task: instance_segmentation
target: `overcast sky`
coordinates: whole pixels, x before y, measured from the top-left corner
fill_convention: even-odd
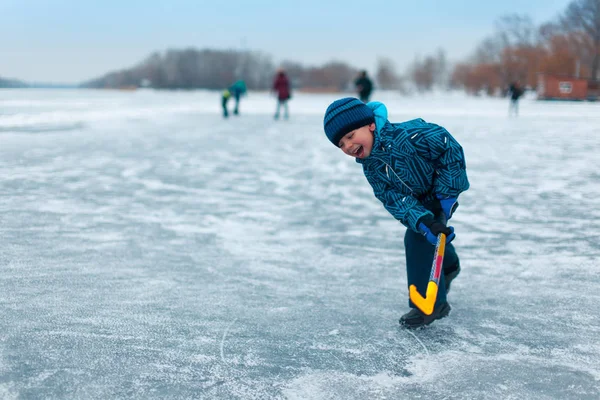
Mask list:
[[[395,61],[399,69],[403,69],[419,55],[424,56],[443,48],[452,62],[469,56],[480,41],[494,31],[494,20],[505,14],[516,13],[529,15],[536,24],[550,21],[565,10],[570,0],[436,1],[371,0],[355,1],[304,0],[300,1],[249,0],[118,0],[0,0],[0,76],[38,82],[76,83],[102,75],[110,71],[133,66],[151,53],[169,48],[201,48],[261,50],[272,56],[274,62],[289,59],[312,65],[335,59],[349,62],[354,66],[373,71],[378,57],[385,56]]]

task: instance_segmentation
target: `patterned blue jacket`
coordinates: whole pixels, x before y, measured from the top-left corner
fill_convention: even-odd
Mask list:
[[[427,123],[422,118],[400,123],[390,123],[387,119],[387,109],[382,103],[372,102],[367,105],[374,110],[376,127],[372,152],[366,159],[356,159],[363,167],[363,171],[376,196],[393,216],[407,227],[419,232],[417,227],[419,219],[427,215],[433,215],[430,205],[436,201],[436,194],[455,197],[470,187],[466,173],[466,165],[462,147],[445,128],[432,123]]]

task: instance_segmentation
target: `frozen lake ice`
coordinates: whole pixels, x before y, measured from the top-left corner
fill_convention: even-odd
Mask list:
[[[453,309],[449,317],[417,332],[400,329],[397,320],[407,309],[407,289],[402,238],[405,228],[393,219],[374,196],[358,164],[328,143],[322,129],[322,115],[335,95],[294,94],[289,121],[272,121],[275,100],[264,93],[252,93],[242,100],[240,117],[222,120],[218,92],[186,92],[54,90],[2,90],[0,102],[0,398],[5,399],[418,399],[600,399],[600,103],[554,103],[523,99],[519,118],[508,118],[508,99],[468,98],[458,93],[405,97],[377,92],[374,99],[386,103],[393,123],[419,117],[445,126],[464,146],[471,189],[461,196],[459,209],[452,221],[458,235],[455,243],[463,269],[448,297]]]

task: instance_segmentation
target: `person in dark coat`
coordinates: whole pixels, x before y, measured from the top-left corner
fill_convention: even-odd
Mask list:
[[[407,227],[404,239],[408,285],[415,285],[419,293],[425,294],[428,286],[437,237],[441,233],[446,234],[446,247],[436,300],[431,315],[425,315],[409,300],[411,310],[400,318],[400,325],[410,329],[422,327],[448,315],[451,308],[446,298],[450,283],[460,273],[460,263],[454,247],[450,242],[455,238],[454,228],[445,225],[457,209],[459,195],[469,188],[463,149],[456,139],[443,127],[419,118],[400,123],[391,123],[387,118],[387,108],[380,102],[371,102],[366,104],[355,98],[344,98],[335,101],[328,107],[324,117],[324,128],[326,136],[333,144],[362,165],[364,174],[372,188],[376,197],[393,217]],[[369,217],[355,210],[352,214],[359,222]]]
[[[513,112],[518,117],[519,108],[518,104],[519,98],[523,95],[524,91],[521,86],[519,81],[511,83],[509,87],[508,93],[510,96],[509,113],[509,117]]]
[[[287,119],[289,118],[288,102],[291,97],[291,89],[289,80],[284,70],[283,69],[279,69],[274,79],[272,89],[275,93],[277,97],[277,105],[276,112],[274,116],[275,120],[279,119],[280,113],[280,109],[283,105],[284,111],[284,118]]]
[[[371,80],[367,75],[367,70],[362,70],[354,83],[356,88],[358,92],[358,96],[363,103],[369,102],[369,99],[373,89],[373,84]]]

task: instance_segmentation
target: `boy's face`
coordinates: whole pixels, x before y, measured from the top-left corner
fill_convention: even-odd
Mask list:
[[[371,123],[370,125],[366,125],[350,132],[343,136],[338,145],[343,152],[348,155],[353,157],[362,159],[368,157],[371,153],[374,140],[373,133],[375,129],[375,124]]]

